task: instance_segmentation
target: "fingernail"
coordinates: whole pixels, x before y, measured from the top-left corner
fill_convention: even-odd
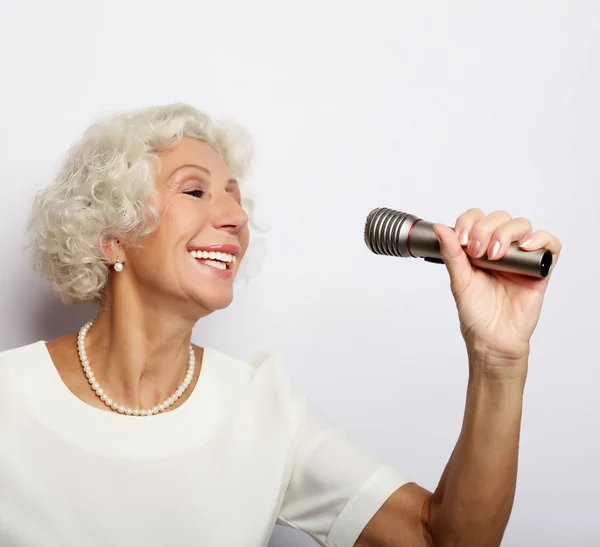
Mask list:
[[[495,259],[499,251],[500,247],[500,243],[501,242],[497,241],[493,244],[489,257],[491,260]]]
[[[530,238],[525,241],[519,244],[519,247],[523,248],[529,245],[533,240],[533,238]]]
[[[478,256],[481,246],[480,242],[475,240],[471,240],[468,244],[467,250],[470,255],[475,257]]]
[[[467,232],[463,230],[459,234],[459,243],[463,246],[467,245],[468,241],[468,236]]]

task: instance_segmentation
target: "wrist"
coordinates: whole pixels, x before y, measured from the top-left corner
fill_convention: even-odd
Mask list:
[[[493,386],[500,384],[524,386],[528,370],[529,344],[520,348],[514,347],[512,351],[498,350],[486,345],[473,345],[468,347],[469,367],[469,377],[471,382],[486,384]]]
[[[465,341],[469,357],[480,360],[488,360],[514,362],[521,361],[528,358],[530,351],[530,341],[526,340],[512,341],[508,343],[492,338],[485,338],[472,336],[465,338]]]
[[[521,369],[517,372],[511,372],[504,369],[504,365],[497,369],[487,363],[474,365],[469,375],[467,389],[467,408],[474,419],[487,423],[495,417],[500,416],[503,422],[510,413],[516,412],[515,417],[520,414],[523,402],[526,380],[526,373]]]
[[[469,396],[475,396],[476,401],[483,397],[492,400],[508,401],[511,400],[522,400],[524,395],[526,383],[526,374],[521,374],[510,376],[505,373],[501,374],[477,371],[470,374],[468,379],[467,390]]]

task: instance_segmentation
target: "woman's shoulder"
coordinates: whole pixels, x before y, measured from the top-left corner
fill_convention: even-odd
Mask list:
[[[39,371],[40,366],[47,363],[47,353],[45,341],[38,341],[0,351],[0,385],[3,391],[7,389],[16,389],[15,386],[19,386],[26,385],[31,376]]]
[[[0,350],[0,367],[4,367],[21,364],[32,358],[33,356],[38,355],[46,351],[46,342],[42,340],[2,350]]]

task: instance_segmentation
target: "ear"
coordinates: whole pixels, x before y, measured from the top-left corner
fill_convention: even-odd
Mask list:
[[[105,255],[110,264],[114,264],[117,262],[125,263],[126,259],[125,247],[120,239],[114,236],[105,236],[102,240],[102,248]]]

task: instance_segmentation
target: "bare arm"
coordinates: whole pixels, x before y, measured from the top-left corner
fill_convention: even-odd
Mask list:
[[[548,249],[553,253],[553,270],[561,250],[561,242],[546,231],[532,232],[530,221],[521,217],[514,219],[502,210],[486,215],[479,209],[471,209],[459,216],[454,230],[440,225],[434,227],[440,243],[440,251],[450,277],[450,286],[457,306],[461,329],[469,358],[469,376],[464,417],[460,436],[435,492],[431,494],[414,484],[404,486],[391,496],[365,528],[356,544],[361,547],[438,547],[461,546],[494,547],[500,544],[511,512],[515,495],[523,395],[528,366],[529,342],[538,320],[549,278],[535,279],[511,274],[489,273],[473,267],[466,256],[480,257],[487,252],[489,259],[502,257],[513,242],[527,250]]]
[[[392,495],[366,527],[356,543],[357,547],[397,547],[496,546],[500,543],[512,509],[516,483],[518,452],[524,378],[517,377],[509,382],[478,376],[475,372],[469,379],[463,425],[458,441],[433,495],[414,484],[405,485]],[[482,363],[471,363],[471,370],[484,370]]]
[[[516,484],[524,379],[516,378],[509,383],[487,378],[472,378],[467,393],[467,401],[462,431],[454,453],[443,478],[430,501],[429,526],[435,545],[466,545],[495,546],[500,544],[513,506]]]

